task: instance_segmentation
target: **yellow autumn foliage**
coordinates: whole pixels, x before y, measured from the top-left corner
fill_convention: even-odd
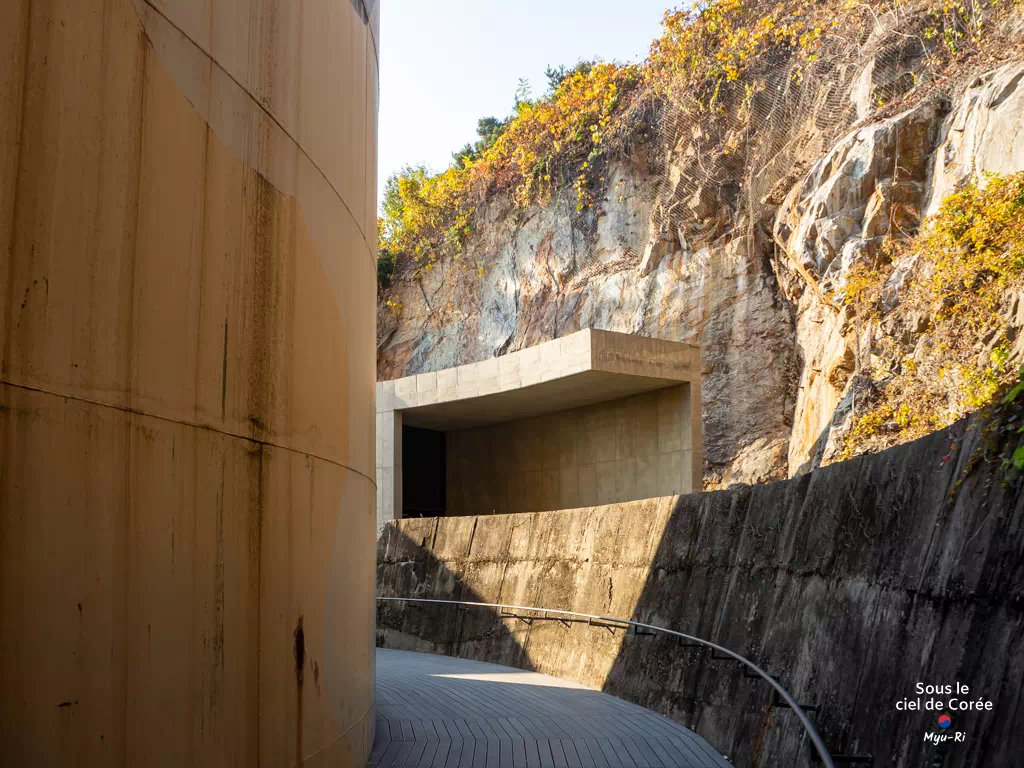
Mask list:
[[[669,108],[708,118],[727,117],[729,103],[735,111],[764,85],[759,76],[782,60],[793,66],[793,85],[799,87],[805,68],[819,58],[826,35],[865,36],[872,30],[876,14],[892,11],[892,0],[707,0],[682,10],[669,10],[663,15],[661,35],[652,44],[648,57],[638,65],[603,62],[571,71],[550,94],[537,100],[517,100],[515,112],[507,121],[492,121],[501,131],[478,152],[471,152],[440,174],[431,174],[421,168],[408,168],[388,181],[379,224],[379,250],[383,257],[400,268],[424,269],[439,258],[458,257],[471,230],[474,211],[489,194],[504,194],[519,208],[546,202],[556,190],[574,189],[577,212],[585,213],[603,201],[607,157],[649,137],[651,117]],[[935,29],[953,53],[979,34],[975,7],[956,0],[937,0]]]
[[[896,346],[885,356],[884,367],[897,370],[871,408],[859,415],[846,439],[845,457],[916,438],[946,426],[991,402],[1016,373],[1009,363],[1014,330],[1003,309],[1011,292],[1024,292],[1024,172],[1007,176],[990,175],[983,188],[973,184],[945,198],[936,215],[925,222],[919,234],[901,248],[916,259],[915,276],[910,282],[902,301],[919,307],[931,316],[926,333],[932,344],[920,348],[915,359]],[[883,287],[892,269],[885,260],[854,275],[846,290],[845,304],[861,307],[862,316],[879,318]],[[980,344],[990,351],[982,360],[977,359]]]

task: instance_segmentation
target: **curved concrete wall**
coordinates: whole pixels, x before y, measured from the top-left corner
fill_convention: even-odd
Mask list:
[[[0,382],[0,763],[22,766],[65,765],[362,766],[373,740],[374,343],[377,68],[376,7],[372,0],[107,0],[8,0],[0,5]]]

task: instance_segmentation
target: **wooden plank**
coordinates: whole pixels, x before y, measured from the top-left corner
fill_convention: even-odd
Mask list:
[[[720,766],[729,766],[729,762],[725,761],[721,754],[712,748],[708,743],[691,732],[691,737],[689,744],[694,751],[702,751],[704,756],[709,760],[708,765],[717,768]]]
[[[624,736],[620,737],[632,757],[638,766],[646,766],[649,768],[662,768],[655,754],[646,746],[643,736]]]
[[[447,762],[449,753],[452,747],[452,740],[443,740],[438,742],[438,747],[430,764],[430,768],[444,768]]]
[[[397,768],[401,766],[404,766],[408,757],[416,745],[416,742],[411,740],[399,742],[400,748],[393,758],[391,764]]]
[[[393,741],[389,743],[388,747],[377,764],[381,768],[388,768],[393,765],[393,761],[394,757],[401,748],[403,742],[397,741]]]
[[[369,765],[375,768],[728,768],[728,763],[696,734],[666,718],[619,699],[537,673],[442,656],[377,649],[378,684],[377,737]]]
[[[524,740],[524,750],[527,768],[540,768],[540,760],[538,743],[535,735],[517,718],[509,718],[509,722],[520,734]]]
[[[412,748],[409,752],[402,766],[415,766],[419,764],[423,754],[429,742],[424,739],[413,742]]]
[[[445,768],[456,768],[460,763],[463,750],[467,745],[461,738],[458,740],[453,740],[450,746],[445,764]]]
[[[642,760],[639,762],[635,761],[623,742],[618,736],[610,736],[608,740],[617,755],[622,766],[629,768],[641,768]]]
[[[574,742],[572,738],[563,738],[561,741],[561,746],[564,753],[568,768],[582,768],[582,762],[577,752]]]
[[[541,768],[554,768],[554,764],[553,759],[550,740],[547,738],[538,739],[538,748],[540,756]]]
[[[601,751],[608,765],[612,768],[621,768],[622,763],[622,759],[614,749],[609,738],[602,738],[596,739],[596,744]],[[629,765],[632,765],[631,760]]]
[[[567,768],[568,765],[560,739],[556,738],[553,738],[548,741],[552,752],[552,757],[555,768]]]
[[[416,768],[430,768],[433,764],[434,759],[441,742],[436,740],[432,740],[425,743],[423,751],[417,763],[415,764]]]
[[[573,743],[583,768],[607,768],[607,762],[600,753],[599,748],[595,751],[591,749],[591,743],[586,739],[581,737],[573,738]]]
[[[508,747],[509,753],[508,764],[510,768],[527,768],[524,738],[512,725],[508,718],[501,718],[496,721],[497,725],[503,729],[508,736]],[[506,767],[503,759],[502,768]]]

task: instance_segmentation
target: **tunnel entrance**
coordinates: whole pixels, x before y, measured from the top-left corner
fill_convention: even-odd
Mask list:
[[[402,472],[403,494],[402,514],[403,518],[438,517],[446,515],[446,434],[441,431],[402,425]]]

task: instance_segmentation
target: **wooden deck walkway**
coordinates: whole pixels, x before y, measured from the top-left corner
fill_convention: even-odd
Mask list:
[[[569,682],[519,669],[435,655],[377,649],[376,743],[368,766],[380,768],[423,766],[433,768],[729,768],[730,764],[693,732],[649,710]]]

